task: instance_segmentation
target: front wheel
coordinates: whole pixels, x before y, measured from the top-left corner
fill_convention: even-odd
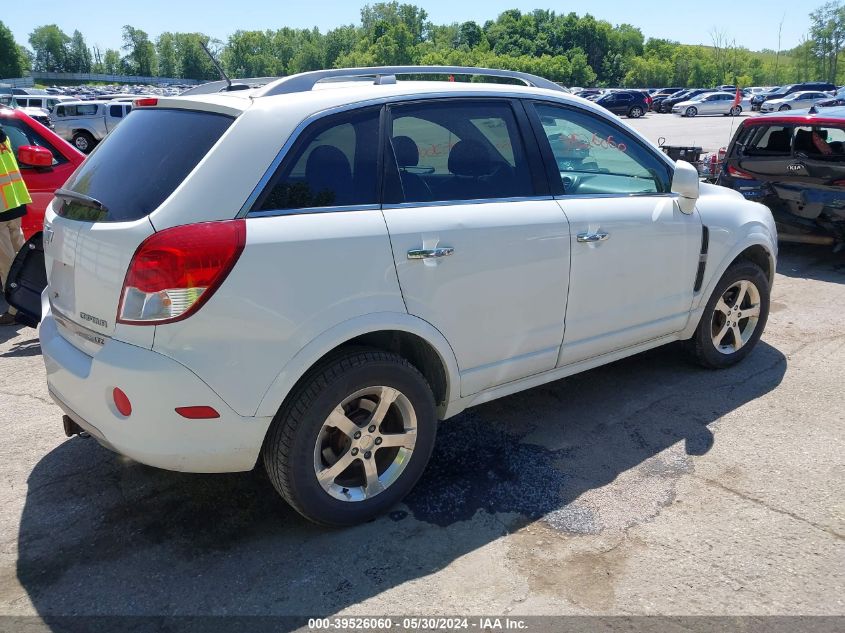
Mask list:
[[[729,267],[717,285],[706,306],[690,345],[693,356],[698,363],[709,368],[725,368],[737,363],[750,353],[758,341],[765,327],[769,311],[770,291],[768,277],[758,265],[747,261],[741,261]]]
[[[693,107],[688,107],[685,112],[685,116],[690,117],[694,117],[698,114],[697,108]]]
[[[730,114],[732,116],[739,116],[742,112],[742,107],[738,105],[731,107]]]
[[[364,522],[388,510],[404,498],[421,476],[433,449],[437,423],[434,399],[429,384],[416,368],[400,356],[374,349],[358,348],[343,352],[313,370],[304,378],[274,419],[262,450],[263,461],[270,479],[278,491],[293,508],[310,520],[324,525],[345,526]]]
[[[785,105],[781,105],[778,109],[778,111],[786,111],[791,109],[792,108],[788,105],[784,104]]]

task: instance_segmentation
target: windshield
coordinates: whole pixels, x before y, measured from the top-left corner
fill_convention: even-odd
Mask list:
[[[126,118],[87,159],[66,184],[64,190],[76,195],[59,196],[64,202],[57,213],[70,219],[94,222],[108,222],[133,221],[150,214],[165,200],[197,165],[233,122],[231,117],[203,111],[152,109],[135,109]]]

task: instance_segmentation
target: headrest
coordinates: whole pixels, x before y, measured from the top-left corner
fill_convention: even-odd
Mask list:
[[[492,160],[486,147],[478,141],[469,139],[460,141],[453,146],[448,157],[448,169],[453,175],[478,177],[490,174],[492,170]]]
[[[310,180],[321,175],[342,178],[351,178],[351,167],[347,158],[343,152],[334,146],[328,145],[322,145],[315,148],[309,155],[305,167],[306,178]]]
[[[415,142],[408,136],[398,136],[393,138],[393,145],[397,163],[400,168],[411,167],[416,167],[419,163],[419,149]]]

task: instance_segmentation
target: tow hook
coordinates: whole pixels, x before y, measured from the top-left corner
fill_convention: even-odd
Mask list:
[[[63,429],[67,437],[71,437],[75,435],[78,435],[84,439],[91,436],[85,431],[73,420],[67,415],[62,416]]]

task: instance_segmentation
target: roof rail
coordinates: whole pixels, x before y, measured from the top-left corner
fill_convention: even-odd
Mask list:
[[[229,85],[225,80],[219,80],[198,85],[180,93],[180,96],[185,95],[212,94],[220,92],[226,92]],[[279,80],[279,77],[259,77],[255,78],[233,79],[232,86],[245,85],[252,88],[260,87]]]
[[[331,69],[306,72],[285,77],[269,83],[257,92],[254,96],[269,96],[310,91],[320,81],[341,81],[347,78],[352,80],[356,78],[373,77],[376,84],[395,83],[395,75],[466,75],[507,78],[519,80],[527,86],[569,92],[564,88],[549,80],[530,74],[517,71],[459,66],[385,66],[344,69]],[[182,94],[196,93],[195,89]]]

